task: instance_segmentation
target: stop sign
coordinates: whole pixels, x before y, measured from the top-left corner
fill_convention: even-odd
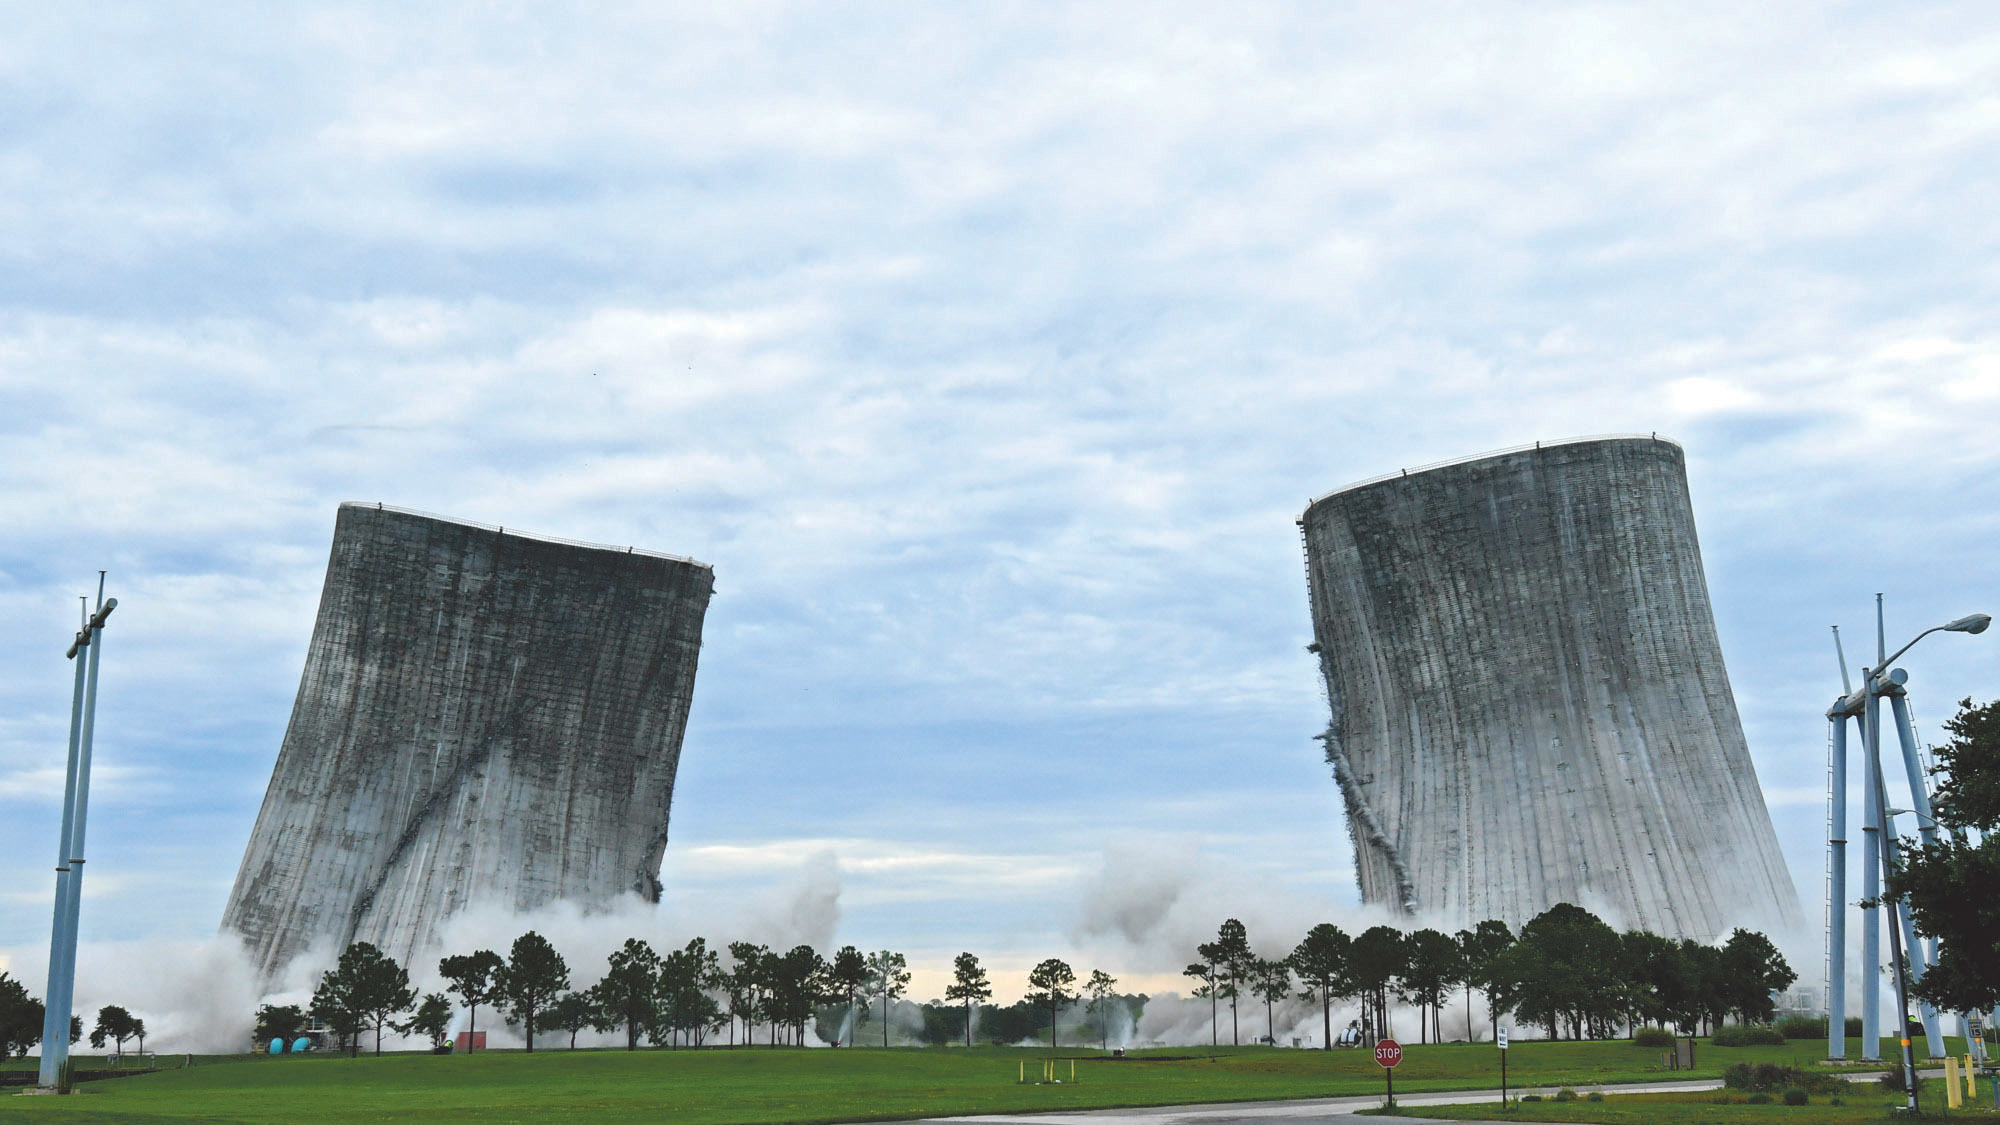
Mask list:
[[[1400,1045],[1393,1039],[1383,1039],[1378,1041],[1374,1049],[1374,1056],[1379,1065],[1385,1068],[1395,1068],[1403,1058],[1403,1051]]]

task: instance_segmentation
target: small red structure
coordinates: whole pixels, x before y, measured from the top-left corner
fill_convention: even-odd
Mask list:
[[[487,1032],[482,1031],[476,1032],[459,1032],[454,1042],[454,1053],[468,1053],[472,1051],[486,1049]]]
[[[1379,1039],[1374,1049],[1375,1060],[1384,1070],[1386,1089],[1386,1106],[1392,1110],[1395,1106],[1393,1084],[1393,1070],[1402,1061],[1403,1049],[1395,1040],[1388,1038]]]

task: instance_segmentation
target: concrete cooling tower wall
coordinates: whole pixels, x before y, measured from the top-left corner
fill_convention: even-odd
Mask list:
[[[600,902],[628,892],[657,900],[670,805],[713,574],[707,565],[653,553],[560,542],[403,511],[349,503],[339,508],[328,571],[298,696],[222,925],[241,934],[267,978],[315,942],[370,941],[407,965],[447,915],[474,901],[525,910],[560,898]]]
[[[1363,483],[1316,499],[1301,519],[1318,653],[1332,710],[1325,751],[1345,801],[1363,898],[1466,925],[1491,916],[1517,926],[1558,901],[1576,902],[1630,926],[1707,941],[1737,924],[1793,926],[1800,910],[1748,753],[1714,628],[1679,445],[1661,439],[1620,438],[1549,444]]]

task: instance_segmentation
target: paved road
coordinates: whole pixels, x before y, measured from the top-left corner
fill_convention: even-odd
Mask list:
[[[1380,1107],[1381,1095],[1312,1099],[1005,1114],[932,1119],[916,1125],[1289,1125],[1376,1122],[1384,1119],[1358,1116],[1355,1111]],[[1406,1109],[1428,1105],[1474,1104],[1497,1101],[1498,1090],[1398,1094],[1397,1103]],[[1621,1093],[1696,1091],[1720,1087],[1718,1079],[1602,1087]],[[1556,1088],[1528,1087],[1509,1091],[1516,1096],[1533,1093],[1551,1096]],[[1420,1122],[1428,1119],[1403,1117],[1399,1120]]]
[[[913,1125],[1358,1125],[1380,1123],[1384,1118],[1359,1116],[1356,1111],[1381,1106],[1381,1095],[1336,1098],[1005,1114],[929,1119]],[[1580,1093],[1598,1089],[1608,1094],[1691,1092],[1720,1089],[1720,1079],[1580,1086]],[[1426,1106],[1491,1103],[1497,1100],[1497,1090],[1490,1090],[1401,1094],[1397,1104],[1407,1109]],[[1527,1094],[1553,1095],[1557,1087],[1529,1087],[1510,1090],[1512,1096]],[[1850,1081],[1872,1081],[1880,1073],[1872,1071],[1842,1075]],[[1420,1123],[1437,1119],[1403,1117],[1392,1119]],[[1942,1076],[1942,1070],[1921,1072],[1927,1077]],[[1478,1125],[1501,1125],[1496,1121]]]

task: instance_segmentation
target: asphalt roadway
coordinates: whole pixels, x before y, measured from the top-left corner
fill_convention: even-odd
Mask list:
[[[1362,1116],[1356,1111],[1379,1108],[1384,1101],[1380,1095],[1317,1099],[1162,1106],[1097,1110],[1080,1110],[925,1119],[911,1125],[1365,1125],[1386,1119]],[[1696,1092],[1723,1088],[1719,1078],[1687,1081],[1579,1086],[1579,1093],[1599,1091],[1609,1094]],[[1498,1089],[1404,1094],[1397,1096],[1397,1105],[1406,1110],[1425,1106],[1495,1103]],[[1557,1087],[1528,1087],[1509,1090],[1510,1097],[1536,1093],[1550,1098]],[[1842,1075],[1850,1081],[1873,1081],[1881,1072],[1872,1071]],[[1403,1116],[1391,1119],[1418,1123],[1440,1120]],[[1942,1076],[1942,1070],[1920,1072],[1926,1077]],[[1475,1125],[1505,1125],[1493,1120]]]

